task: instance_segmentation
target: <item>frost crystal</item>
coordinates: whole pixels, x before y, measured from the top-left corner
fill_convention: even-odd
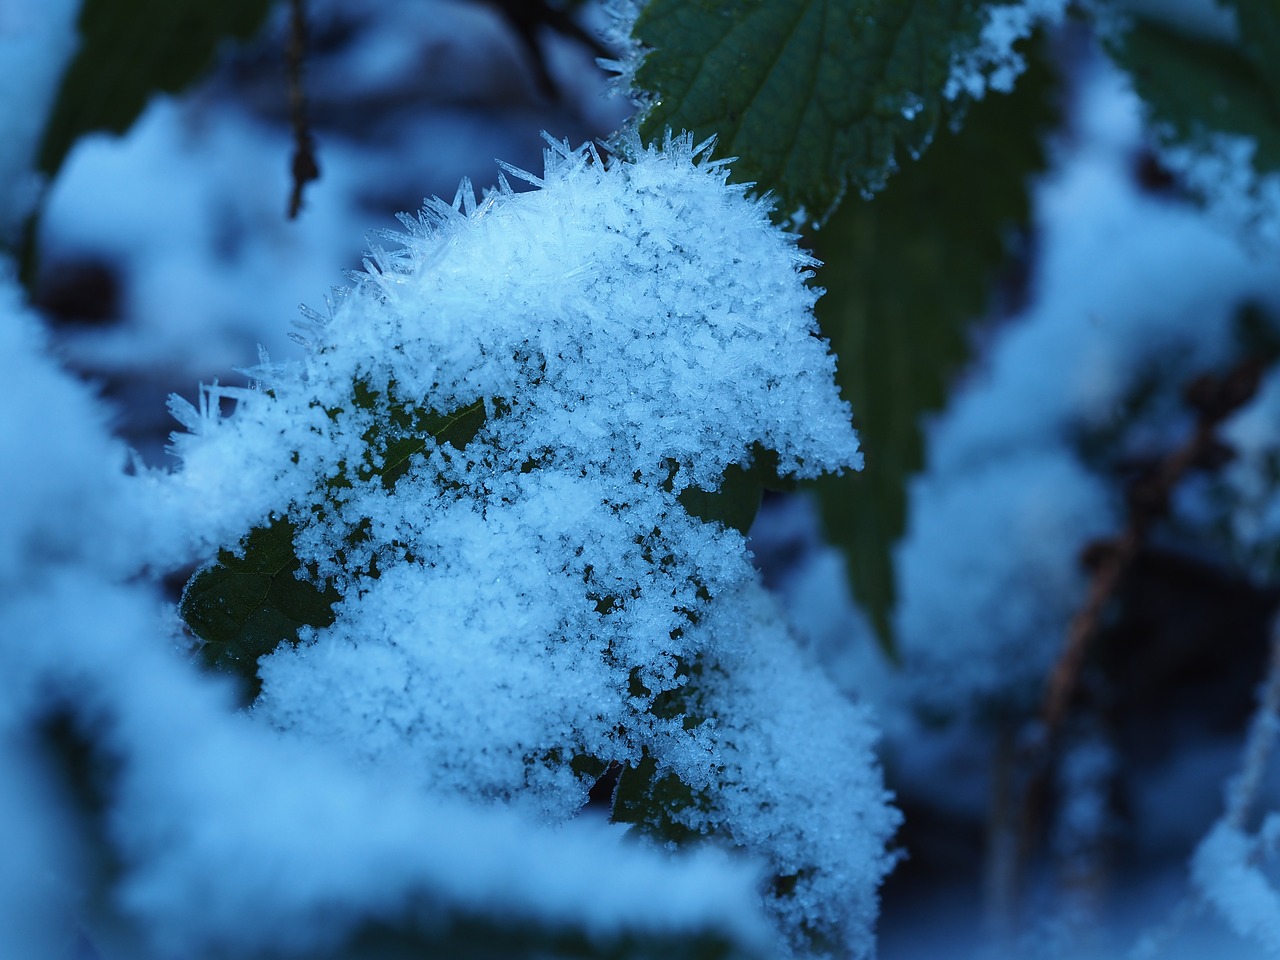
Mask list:
[[[182,409],[196,433],[175,438],[185,482],[205,500],[211,529],[287,522],[303,572],[341,595],[332,625],[314,625],[261,661],[257,719],[370,766],[409,771],[426,791],[512,806],[554,823],[573,817],[608,764],[623,766],[613,816],[666,843],[710,834],[767,859],[771,905],[794,950],[869,954],[877,884],[890,862],[883,845],[896,824],[873,759],[870,721],[803,660],[749,565],[742,535],[711,517],[726,469],[750,468],[806,477],[859,464],[849,411],[834,389],[834,361],[813,325],[809,259],[689,137],[613,158],[551,142],[543,177],[505,168],[539,189],[516,193],[505,181],[478,200],[465,182],[453,204],[433,199],[389,249],[375,249],[355,286],[310,333],[314,348],[303,369],[259,373],[269,389],[243,395],[234,418]]]

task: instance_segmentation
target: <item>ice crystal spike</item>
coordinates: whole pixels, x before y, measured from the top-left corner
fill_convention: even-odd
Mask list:
[[[545,181],[528,171],[498,159],[497,163],[501,170],[518,180],[528,183],[536,187],[541,188],[546,185]]]
[[[171,393],[167,401],[167,408],[172,417],[187,431],[192,434],[199,434],[202,420],[201,412],[189,401],[176,393]]]
[[[717,141],[717,136],[713,134],[692,148],[690,152],[691,158],[695,160],[702,159],[710,160],[715,144]],[[667,135],[670,139],[670,132],[668,129]]]
[[[469,177],[463,177],[456,192],[452,206],[455,211],[461,211],[465,216],[470,217],[475,213],[477,203],[473,183]]]

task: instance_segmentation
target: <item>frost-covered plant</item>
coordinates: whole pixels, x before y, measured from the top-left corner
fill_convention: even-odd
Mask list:
[[[108,957],[388,956],[459,956],[481,930],[485,943],[544,956],[574,936],[586,936],[604,952],[629,956],[771,955],[750,869],[709,851],[687,859],[620,845],[592,821],[541,829],[517,813],[429,795],[396,771],[371,772],[322,747],[284,737],[230,708],[227,686],[202,675],[175,650],[176,623],[144,571],[181,563],[192,548],[190,510],[171,511],[166,474],[126,475],[124,446],[109,436],[103,404],[51,359],[38,319],[19,305],[16,285],[0,275],[0,345],[13,368],[0,386],[0,479],[8,508],[0,516],[0,669],[7,679],[0,728],[0,956],[49,960],[77,953]],[[361,939],[370,926],[381,929],[373,944]]]
[[[859,464],[856,440],[833,382],[833,359],[814,327],[808,259],[702,148],[679,136],[659,148],[627,143],[618,157],[552,142],[542,177],[506,168],[539,189],[517,193],[505,182],[478,202],[465,182],[453,204],[432,200],[391,250],[376,250],[366,272],[310,330],[311,350],[302,366],[258,369],[259,389],[238,391],[235,416],[175,405],[190,432],[174,440],[184,464],[176,483],[199,497],[226,549],[190,583],[181,606],[212,662],[251,674],[261,653],[255,719],[372,767],[408,770],[427,792],[516,807],[553,823],[574,817],[601,776],[617,777],[612,817],[666,844],[712,836],[768,861],[768,901],[794,951],[869,954],[877,884],[891,862],[884,845],[896,822],[880,782],[868,719],[802,658],[749,564],[743,535],[723,520],[751,511],[768,476],[810,476]]]

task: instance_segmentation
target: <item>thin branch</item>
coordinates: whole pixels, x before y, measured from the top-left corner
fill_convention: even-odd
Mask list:
[[[1197,422],[1192,436],[1129,490],[1129,518],[1123,532],[1110,543],[1095,570],[1086,601],[1070,623],[1061,654],[1049,678],[1042,707],[1042,715],[1048,740],[1052,740],[1059,730],[1078,687],[1080,674],[1091,644],[1099,630],[1105,610],[1116,595],[1139,554],[1152,524],[1167,513],[1172,494],[1184,477],[1196,467],[1222,462],[1224,447],[1216,435],[1219,425],[1255,395],[1263,368],[1254,360],[1245,360],[1222,377],[1203,375],[1191,383],[1186,392],[1186,401],[1198,411]]]
[[[306,55],[308,37],[305,0],[290,0],[290,34],[287,53],[288,91],[294,150],[291,164],[292,186],[288,209],[288,219],[296,219],[303,205],[303,192],[306,184],[319,178],[320,170],[314,149],[314,144],[307,116],[306,99],[302,83],[302,70]]]
[[[608,58],[614,55],[603,43],[588,32],[565,10],[550,4],[545,0],[486,0],[508,24],[525,50],[539,91],[551,101],[560,101],[561,93],[551,71],[538,36],[540,29],[546,27],[579,44],[593,53],[596,58]]]
[[[1069,624],[1059,657],[1047,680],[1039,722],[1029,727],[1021,762],[1030,770],[1023,805],[1023,851],[1031,850],[1054,777],[1055,755],[1060,747],[1062,729],[1080,685],[1080,678],[1091,646],[1102,625],[1104,615],[1116,597],[1142,551],[1153,523],[1167,514],[1174,491],[1187,474],[1197,468],[1221,465],[1231,453],[1217,437],[1218,427],[1256,394],[1263,368],[1255,359],[1243,361],[1223,376],[1203,375],[1187,386],[1185,400],[1197,412],[1196,423],[1191,437],[1130,486],[1128,493],[1129,512],[1125,527],[1117,537],[1088,551],[1094,572],[1085,602]],[[1160,940],[1160,931],[1144,947],[1149,949]],[[1276,701],[1280,702],[1280,681],[1277,681]],[[1180,909],[1179,918],[1192,908]],[[1171,930],[1181,921],[1170,921]]]

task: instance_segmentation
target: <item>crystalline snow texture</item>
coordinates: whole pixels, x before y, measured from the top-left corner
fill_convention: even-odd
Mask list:
[[[746,462],[755,443],[777,452],[781,471],[806,476],[859,464],[849,412],[834,388],[834,361],[813,325],[808,258],[685,137],[622,161],[552,143],[542,179],[511,170],[540,189],[518,194],[505,185],[476,202],[465,183],[454,205],[432,200],[392,251],[375,250],[367,272],[316,329],[305,369],[261,371],[269,391],[243,395],[235,418],[185,411],[193,435],[176,438],[189,484],[209,502],[210,523],[260,523],[274,510],[296,522],[298,555],[344,594],[335,623],[262,660],[257,718],[376,766],[415,771],[426,790],[515,805],[553,822],[574,815],[591,781],[569,766],[573,756],[635,763],[645,754],[709,800],[681,816],[694,831],[716,832],[769,858],[774,873],[796,877],[794,893],[775,905],[785,927],[840,936],[855,955],[869,953],[877,883],[889,864],[883,844],[895,824],[873,761],[869,720],[804,664],[759,586],[737,532],[690,517],[676,497],[688,485],[715,490],[727,465]],[[486,420],[465,448],[428,442],[392,486],[357,470],[397,404],[446,414],[483,401]],[[805,711],[766,693],[790,686],[807,690]],[[798,765],[789,787],[776,771]],[[219,489],[239,507],[217,507]],[[376,398],[356,400],[356,382]]]

